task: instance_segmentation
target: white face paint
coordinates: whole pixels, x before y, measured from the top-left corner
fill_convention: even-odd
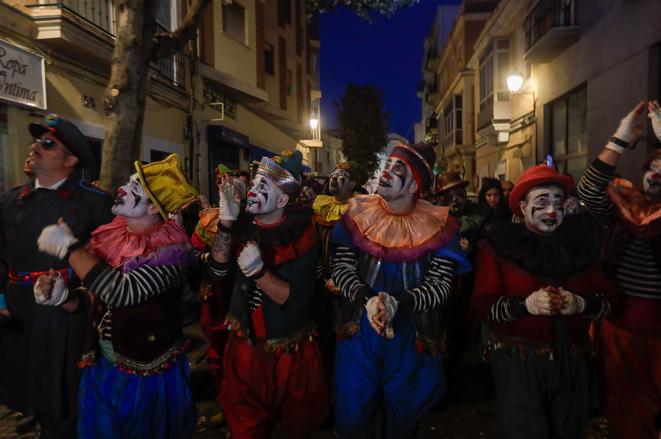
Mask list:
[[[130,178],[128,183],[118,189],[117,194],[116,203],[112,209],[113,214],[129,218],[139,218],[148,214],[148,209],[151,201],[141,185],[137,174],[133,174]]]
[[[653,197],[657,197],[661,196],[661,159],[656,159],[651,162],[649,170],[644,173],[643,180],[643,189],[646,194]]]
[[[414,182],[414,178],[412,173],[406,164],[402,161],[392,157],[387,160],[385,168],[380,176],[377,192],[386,201],[391,202],[408,196],[412,197],[411,186]]]
[[[337,169],[331,173],[329,177],[329,193],[332,195],[342,195],[340,196],[350,195],[353,190],[351,177],[349,173],[342,169]]]
[[[525,200],[520,202],[521,209],[524,215],[525,223],[529,230],[541,234],[547,234],[553,232],[561,225],[564,218],[564,210],[563,206],[564,198],[564,192],[559,186],[539,186],[531,189],[528,193]]]
[[[254,215],[266,215],[278,209],[278,202],[284,194],[270,179],[260,174],[255,177],[252,187],[247,195],[247,206],[246,211]]]

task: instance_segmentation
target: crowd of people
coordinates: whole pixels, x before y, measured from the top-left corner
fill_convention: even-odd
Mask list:
[[[253,174],[217,167],[218,198],[212,206],[188,181],[176,154],[152,163],[136,162],[130,179],[113,197],[78,177],[78,170],[93,161],[87,141],[74,124],[53,114],[28,128],[34,139],[23,167],[30,181],[0,196],[0,402],[40,424],[42,438],[188,438],[195,432],[196,414],[182,325],[183,291],[191,284],[199,294],[201,328],[208,340],[208,367],[232,438],[268,438],[279,422],[291,438],[307,438],[323,425],[332,425],[341,437],[415,437],[422,418],[445,396],[464,353],[478,341],[490,366],[504,428],[509,438],[583,438],[591,415],[601,409],[619,438],[649,439],[659,435],[661,414],[661,149],[655,149],[643,166],[642,189],[616,175],[616,166],[642,135],[640,120],[646,109],[655,135],[661,142],[661,109],[655,101],[637,105],[622,121],[578,183],[546,162],[524,170],[515,183],[484,177],[476,202],[466,194],[468,183],[456,172],[434,175],[434,146],[424,143],[395,145],[379,178],[377,195],[361,194],[356,163],[339,163],[324,182],[303,175],[301,152],[284,151],[274,158],[263,157]]]

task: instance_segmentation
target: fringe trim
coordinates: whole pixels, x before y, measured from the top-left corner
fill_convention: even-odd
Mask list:
[[[115,352],[116,366],[120,371],[130,374],[144,376],[156,375],[170,368],[178,356],[186,352],[191,342],[186,339],[181,339],[176,342],[166,351],[153,360],[146,363],[130,359]],[[96,365],[96,351],[91,351],[84,354],[81,359],[77,364],[78,368],[82,369]]]
[[[233,316],[228,315],[225,321],[228,331],[234,332],[237,337],[245,339],[250,344],[262,346],[265,352],[280,354],[281,353],[289,353],[298,351],[301,344],[307,342],[314,342],[318,337],[318,331],[313,327],[308,327],[302,328],[296,331],[290,336],[286,337],[254,341],[250,335],[250,331],[245,331],[238,319]]]
[[[434,356],[445,353],[447,349],[447,335],[444,330],[442,335],[438,338],[426,336],[416,332],[415,348],[417,352],[424,353]],[[352,338],[359,332],[360,326],[360,322],[349,322],[336,327],[336,335],[338,340],[344,340]]]
[[[507,350],[510,355],[518,355],[522,360],[531,356],[545,358],[552,361],[556,355],[554,348],[548,343],[539,342],[527,340],[519,337],[506,336],[490,331],[484,338],[484,350],[483,357],[488,360],[489,353],[496,351]],[[572,343],[569,347],[569,351],[577,357],[587,357],[594,356],[594,351],[588,340],[583,346]]]

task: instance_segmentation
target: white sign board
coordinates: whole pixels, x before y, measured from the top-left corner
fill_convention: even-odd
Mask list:
[[[47,106],[45,80],[45,69],[43,57],[10,44],[0,39],[0,100],[45,110]]]

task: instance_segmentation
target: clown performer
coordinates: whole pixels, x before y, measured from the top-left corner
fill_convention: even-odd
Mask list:
[[[207,362],[214,386],[218,394],[220,393],[222,374],[223,354],[228,336],[228,332],[225,324],[226,314],[229,308],[232,287],[229,276],[213,283],[206,276],[200,282],[199,291],[202,302],[201,307],[200,326],[208,341],[207,356]],[[211,248],[217,234],[219,223],[219,208],[208,207],[199,212],[199,220],[196,225],[191,240],[199,261],[204,266],[208,260]],[[216,169],[216,181],[219,189],[224,175],[232,187],[234,198],[239,205],[245,204],[246,186],[238,177],[231,177],[229,168],[221,164]],[[212,424],[222,422],[222,416],[214,415],[211,420]]]
[[[572,179],[545,165],[537,165],[523,172],[509,198],[510,208],[515,215],[523,218],[523,223],[495,222],[487,232],[487,242],[477,256],[473,304],[479,317],[489,325],[484,335],[495,383],[501,416],[508,437],[515,439],[544,438],[582,438],[589,419],[591,384],[589,325],[592,321],[608,315],[611,309],[610,299],[614,290],[598,262],[601,235],[588,213],[565,216],[563,209],[565,197],[573,188]]]
[[[229,338],[225,352],[221,399],[232,438],[267,438],[274,431],[276,420],[281,420],[289,438],[307,438],[325,420],[328,409],[328,397],[312,314],[315,274],[319,252],[318,238],[311,217],[311,209],[292,204],[300,192],[299,176],[302,165],[302,154],[285,151],[280,158],[262,158],[252,187],[248,194],[246,214],[241,216],[229,182],[222,184],[220,195],[220,222],[208,266],[208,274],[215,280],[233,276],[233,288],[228,319]]]
[[[67,260],[89,290],[85,292],[69,290],[57,276],[40,276],[34,288],[36,301],[47,305],[60,304],[65,310],[74,310],[87,303],[91,311],[86,339],[88,351],[79,364],[84,368],[79,390],[79,406],[78,433],[80,438],[186,438],[192,436],[196,421],[195,407],[189,388],[189,365],[185,350],[187,346],[182,334],[182,288],[186,281],[186,271],[193,256],[185,229],[167,216],[197,196],[195,189],[186,180],[176,155],[170,155],[164,160],[147,164],[135,163],[136,173],[118,190],[119,198],[112,211],[116,216],[112,222],[94,230],[88,248],[83,248],[65,222],[45,227],[38,241],[40,251]]]
[[[394,147],[380,178],[377,195],[357,196],[349,200],[347,212],[334,228],[332,239],[335,250],[332,260],[332,278],[342,295],[336,357],[335,392],[337,429],[342,437],[370,437],[380,427],[376,425],[377,413],[383,412],[385,437],[399,438],[411,436],[419,421],[445,393],[446,386],[440,353],[442,349],[440,311],[449,296],[455,274],[470,267],[458,245],[457,225],[449,216],[448,208],[435,206],[419,198],[434,182],[432,167],[436,158],[433,148],[426,144],[401,144]]]
[[[317,268],[317,282],[315,300],[315,312],[320,334],[320,339],[327,380],[332,381],[335,352],[336,347],[334,326],[335,322],[335,306],[332,295],[340,292],[334,285],[331,278],[330,259],[330,240],[333,228],[348,208],[348,200],[353,196],[353,192],[357,185],[356,171],[352,169],[349,161],[337,164],[335,170],[329,174],[328,191],[331,195],[317,195],[312,206],[314,213],[313,219],[316,224],[321,243],[322,255],[320,262]]]
[[[620,304],[612,319],[602,321],[595,329],[595,338],[605,384],[605,412],[618,437],[633,439],[655,437],[655,417],[661,411],[661,150],[655,150],[643,165],[642,191],[626,180],[613,178],[616,167],[624,155],[634,147],[642,132],[638,118],[644,109],[642,102],[623,119],[603,150],[585,173],[579,184],[579,197],[606,231],[605,257],[617,287]],[[649,114],[656,137],[661,141],[661,110],[657,102],[648,103]]]

